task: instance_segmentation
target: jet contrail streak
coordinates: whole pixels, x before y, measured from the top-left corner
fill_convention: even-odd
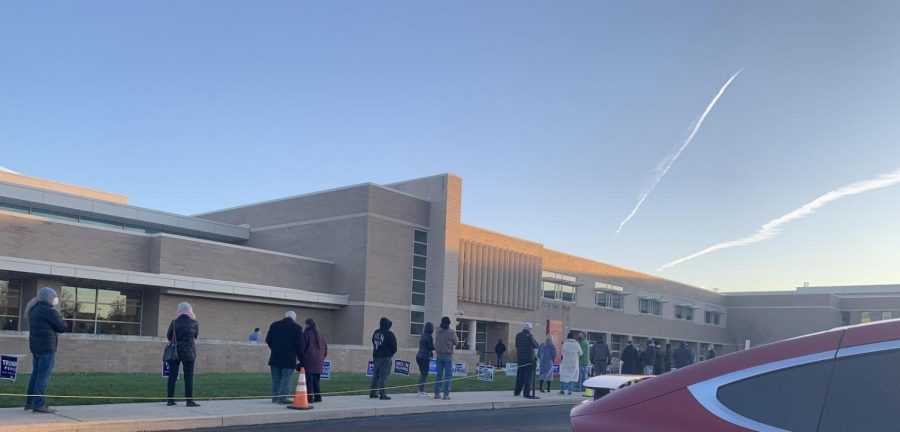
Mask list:
[[[617,236],[624,226],[637,212],[643,203],[663,177],[669,170],[673,164],[691,142],[699,130],[707,116],[720,98],[735,78],[742,72],[743,68],[728,79],[708,105],[699,118],[693,123],[691,132],[674,155],[667,156],[659,165],[656,169],[657,174],[651,184],[641,195],[637,203],[628,216],[621,222],[616,231]]]
[[[890,173],[879,176],[875,178],[851,184],[829,192],[802,206],[788,213],[765,224],[752,235],[739,239],[719,243],[695,253],[668,263],[658,268],[657,272],[663,270],[710,253],[729,248],[748,245],[772,238],[780,232],[780,228],[784,225],[813,213],[819,208],[833,201],[849,196],[855,195],[874,190],[887,187],[900,183],[900,168]]]

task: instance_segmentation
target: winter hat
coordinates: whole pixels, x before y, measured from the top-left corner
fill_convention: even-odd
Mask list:
[[[531,330],[533,328],[533,324],[531,323],[525,323],[524,325],[524,329],[529,330]]]
[[[38,301],[44,301],[50,303],[57,297],[57,293],[53,288],[47,287],[42,287],[38,292]]]

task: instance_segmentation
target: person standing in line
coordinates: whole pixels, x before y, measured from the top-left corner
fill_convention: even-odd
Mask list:
[[[32,355],[32,373],[28,384],[25,410],[31,410],[35,413],[53,413],[57,411],[47,406],[44,396],[55,364],[55,355],[58,345],[58,334],[68,331],[68,326],[59,313],[54,307],[60,303],[56,291],[49,287],[42,287],[38,292],[38,296],[27,304],[25,314],[29,320],[29,348]]]
[[[270,367],[272,386],[272,403],[289,404],[293,402],[290,398],[291,377],[298,364],[298,360],[302,361],[303,349],[303,328],[295,322],[297,316],[294,311],[286,311],[283,319],[272,323],[269,328],[265,341],[271,351],[268,363]]]
[[[690,365],[694,363],[694,356],[693,352],[689,349],[684,341],[681,341],[679,347],[674,351],[673,356],[673,370],[681,369]]]
[[[260,328],[255,328],[253,332],[251,332],[248,338],[249,342],[256,343],[258,344],[260,339],[261,334],[260,332]]]
[[[539,389],[541,393],[545,392],[544,387],[544,383],[546,380],[547,386],[546,392],[550,392],[553,378],[553,364],[557,356],[557,352],[552,335],[548,334],[546,337],[545,342],[540,345],[538,353],[539,363]]]
[[[387,395],[385,388],[389,374],[391,373],[393,355],[397,352],[397,344],[395,335],[390,330],[392,323],[387,317],[380,318],[379,328],[373,334],[372,338],[373,350],[373,375],[371,385],[370,398],[385,400],[389,400],[392,398]]]
[[[579,392],[583,392],[583,383],[587,378],[587,372],[590,365],[590,348],[584,332],[577,332],[577,340],[582,351],[579,358],[579,375],[576,387]]]
[[[576,341],[574,332],[570,332],[567,339],[562,346],[562,359],[560,365],[560,394],[571,395],[576,383],[579,378],[579,360],[583,353],[581,349],[580,343]]]
[[[433,352],[435,348],[433,335],[434,329],[432,322],[426,322],[424,326],[424,330],[419,340],[419,348],[416,357],[416,362],[419,368],[420,374],[418,385],[418,397],[426,397],[427,395],[424,390],[426,380],[429,373],[429,367]]]
[[[667,342],[666,348],[663,354],[663,372],[670,372],[672,369],[672,353],[671,344]]]
[[[311,317],[305,320],[306,328],[303,333],[301,363],[303,367],[307,384],[309,386],[308,403],[315,403],[322,402],[322,398],[320,384],[320,380],[323,369],[324,361],[327,356],[328,348],[325,338],[318,332],[317,325]]]
[[[506,346],[503,343],[502,338],[499,338],[497,343],[495,346],[495,351],[497,358],[497,367],[503,367],[503,356],[507,350]]]
[[[662,347],[660,342],[655,342],[655,353],[656,357],[655,358],[653,371],[655,375],[659,375],[662,373],[663,363],[663,352]]]
[[[709,345],[709,347],[707,355],[707,360],[709,360],[714,359],[717,355],[716,351],[715,350],[714,345]]]
[[[450,394],[452,382],[453,362],[453,355],[455,347],[458,342],[456,332],[450,328],[451,322],[451,318],[444,316],[441,320],[439,327],[436,331],[434,338],[434,345],[436,356],[436,379],[434,387],[434,399],[442,399],[441,394],[441,386],[443,383],[443,400],[450,400]]]
[[[533,326],[531,323],[526,323],[522,331],[516,335],[515,343],[517,358],[517,368],[516,383],[514,392],[514,396],[518,396],[523,393],[524,398],[533,399],[540,399],[532,393],[533,380],[535,373],[535,365],[536,361],[535,354],[538,345],[531,333]]]
[[[603,375],[606,373],[606,369],[609,365],[611,361],[611,351],[609,347],[605,342],[605,338],[601,335],[599,338],[591,348],[590,357],[591,362],[593,365],[593,369],[594,375]]]
[[[174,342],[179,358],[169,362],[169,373],[167,385],[167,406],[177,405],[174,399],[175,388],[180,364],[184,364],[184,391],[187,407],[199,407],[200,405],[193,401],[193,376],[196,353],[195,341],[199,333],[199,325],[190,303],[183,302],[178,305],[176,317],[170,324],[166,334],[169,342]]]
[[[622,353],[621,358],[623,365],[621,373],[624,374],[638,374],[639,354],[637,349],[634,345],[632,340],[628,340],[627,344]]]
[[[653,341],[650,339],[648,339],[646,349],[641,356],[641,363],[643,367],[643,375],[653,375],[653,365],[656,359],[655,348]]]

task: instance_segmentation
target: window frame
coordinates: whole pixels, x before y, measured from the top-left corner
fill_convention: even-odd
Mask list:
[[[417,228],[413,230],[413,247],[411,261],[411,266],[409,330],[411,336],[420,336],[424,331],[424,318],[427,286],[427,264],[428,260],[427,253],[427,243],[428,231]],[[422,322],[414,321],[414,314],[422,314]],[[417,290],[418,286],[422,288],[421,292]],[[420,253],[419,249],[424,249],[424,252]]]
[[[663,301],[656,299],[644,297],[639,298],[638,311],[641,315],[646,315],[662,317],[662,307]],[[646,311],[644,311],[644,305],[646,301],[647,305]]]

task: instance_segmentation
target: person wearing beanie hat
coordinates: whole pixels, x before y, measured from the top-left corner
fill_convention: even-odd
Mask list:
[[[55,355],[58,344],[58,334],[68,331],[68,326],[54,306],[59,302],[56,291],[49,287],[43,287],[39,289],[37,297],[29,303],[30,307],[26,310],[29,320],[29,346],[33,360],[33,368],[27,391],[25,409],[38,413],[52,413],[56,411],[47,406],[44,397],[55,363]]]
[[[169,342],[175,344],[179,358],[168,362],[169,368],[169,375],[167,383],[167,406],[177,405],[174,399],[175,386],[179,372],[179,367],[182,363],[184,367],[184,391],[187,407],[196,407],[201,406],[193,401],[193,374],[196,355],[195,341],[199,333],[199,325],[191,305],[185,301],[178,305],[175,319],[171,322],[166,334]]]

